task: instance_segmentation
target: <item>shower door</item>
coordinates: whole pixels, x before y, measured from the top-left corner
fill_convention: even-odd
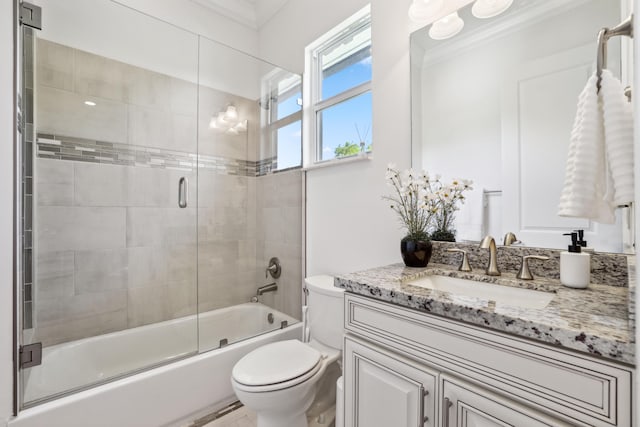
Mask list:
[[[21,371],[22,407],[197,352],[197,101],[198,41],[197,36],[107,0],[33,1],[42,8],[43,30],[25,29],[23,62],[26,123],[23,135],[24,285],[21,304],[23,367]],[[41,345],[41,363],[36,359]]]
[[[199,351],[205,351],[221,347],[295,323],[300,318],[302,279],[302,235],[301,108],[301,76],[206,38],[200,37],[199,60],[198,137],[198,177],[198,285]],[[282,266],[281,275],[277,277],[265,274],[271,257],[279,257]],[[276,289],[257,296],[258,288],[275,283]],[[288,162],[282,161],[285,150]]]

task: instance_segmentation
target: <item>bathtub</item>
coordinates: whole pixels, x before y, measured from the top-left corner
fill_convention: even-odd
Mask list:
[[[295,319],[259,303],[247,303],[199,314],[200,323],[195,315],[48,347],[43,350],[43,363],[25,373],[24,386],[25,401],[36,401],[45,397],[80,388],[88,384],[112,378],[159,363],[163,365],[67,396],[23,410],[8,425],[17,427],[56,426],[171,426],[235,400],[230,381],[231,368],[244,354],[268,342],[301,337],[301,324]],[[203,350],[216,349],[189,357],[199,346]],[[287,322],[287,327],[281,328],[283,322]]]

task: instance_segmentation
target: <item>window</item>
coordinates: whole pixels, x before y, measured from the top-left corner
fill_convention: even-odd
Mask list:
[[[267,123],[264,129],[266,139],[270,142],[270,152],[269,156],[273,156],[273,171],[302,167],[302,93],[300,76],[285,71],[277,68],[262,80],[263,93],[260,103],[263,113],[263,123]]]
[[[371,151],[371,128],[372,106],[371,87],[372,71],[370,7],[369,5],[306,48],[305,82],[305,134],[309,149],[305,159],[305,166],[333,160],[360,155]]]

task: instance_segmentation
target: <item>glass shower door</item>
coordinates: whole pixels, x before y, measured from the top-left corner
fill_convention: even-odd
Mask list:
[[[198,120],[198,288],[199,348],[201,352],[221,347],[295,323],[300,316],[301,286],[302,173],[299,169],[276,177],[272,174],[278,167],[278,136],[289,132],[293,155],[297,154],[300,166],[301,116],[299,98],[300,76],[200,36]],[[275,278],[264,274],[271,257],[279,257],[283,266],[282,275]],[[258,289],[275,283],[268,291],[258,296]],[[285,146],[283,136],[280,148]],[[281,100],[283,107],[277,108]]]
[[[42,363],[21,370],[23,407],[49,398],[197,352],[197,99],[198,43],[197,36],[107,0],[68,0],[64,2],[34,1],[42,7],[43,29],[24,39],[25,90],[33,101],[25,130],[24,157],[25,203],[25,243],[25,280],[22,305],[23,344],[41,343]]]

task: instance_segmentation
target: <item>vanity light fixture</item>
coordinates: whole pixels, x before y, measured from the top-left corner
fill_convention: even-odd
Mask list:
[[[95,102],[87,100],[88,101],[84,101],[84,104],[88,106],[92,106],[91,107],[98,105]]]
[[[444,5],[444,0],[413,0],[408,12],[410,19],[416,23],[431,22],[436,15],[441,11]]]
[[[508,9],[512,4],[514,0],[476,0],[472,7],[472,12],[473,16],[481,19],[490,18],[494,17],[502,13]]]
[[[454,36],[462,30],[464,26],[464,21],[458,16],[457,12],[454,12],[435,22],[434,22],[429,30],[429,36],[435,40],[443,40]]]
[[[232,135],[237,135],[246,132],[248,123],[247,119],[240,121],[236,107],[232,105],[228,105],[224,111],[219,112],[211,118],[209,125],[210,129],[216,129],[222,132]]]

